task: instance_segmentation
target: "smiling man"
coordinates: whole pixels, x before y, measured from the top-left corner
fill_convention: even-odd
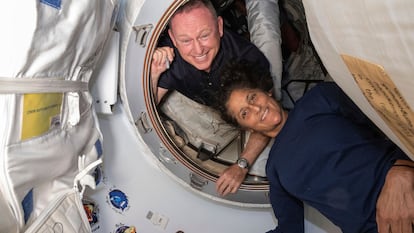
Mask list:
[[[259,63],[263,68],[269,70],[269,62],[261,51],[253,44],[247,40],[224,28],[222,17],[217,15],[213,6],[210,1],[202,0],[191,0],[178,9],[170,19],[168,33],[169,37],[161,39],[158,47],[154,53],[151,70],[151,76],[158,103],[168,90],[176,90],[188,97],[202,104],[210,106],[214,105],[216,96],[215,93],[218,89],[220,84],[219,75],[221,67],[229,61],[243,59]]]
[[[221,68],[230,61],[243,59],[258,63],[264,70],[269,70],[269,62],[261,51],[251,42],[224,28],[222,17],[218,16],[211,2],[207,0],[190,0],[180,7],[169,20],[168,36],[160,39],[159,46],[154,52],[151,67],[151,75],[153,91],[158,104],[169,90],[176,90],[191,99],[201,104],[213,107],[216,105],[218,93],[221,84],[220,77]],[[262,135],[252,133],[249,138],[244,150],[240,155],[240,163],[235,163],[223,172],[217,182],[217,191],[221,196],[237,192],[249,169],[269,142],[269,138]],[[270,77],[269,82],[269,91],[272,87],[272,80]]]

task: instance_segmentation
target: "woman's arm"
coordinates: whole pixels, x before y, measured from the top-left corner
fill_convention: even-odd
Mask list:
[[[278,180],[271,180],[270,187],[270,199],[275,216],[278,221],[278,226],[273,230],[267,233],[304,233],[304,213],[303,202],[287,193]]]

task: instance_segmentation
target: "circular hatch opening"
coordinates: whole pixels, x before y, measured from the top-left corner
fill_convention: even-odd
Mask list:
[[[244,206],[269,207],[268,194],[269,185],[265,176],[249,174],[236,194],[231,194],[224,197],[218,196],[215,189],[215,184],[221,172],[225,170],[229,165],[234,164],[243,148],[247,136],[245,132],[237,130],[224,122],[216,111],[206,106],[198,104],[175,91],[170,91],[160,104],[156,104],[153,95],[150,76],[150,67],[152,55],[156,48],[160,37],[164,35],[169,19],[177,8],[183,4],[185,0],[172,1],[160,18],[155,18],[153,23],[149,23],[139,16],[134,24],[135,30],[130,37],[125,66],[125,87],[126,95],[123,100],[128,103],[134,123],[142,137],[159,161],[173,174],[196,191],[207,195],[215,200],[233,203]],[[146,1],[140,12],[147,12],[155,6],[153,1]],[[137,66],[142,61],[143,67]],[[148,42],[144,39],[148,37]]]

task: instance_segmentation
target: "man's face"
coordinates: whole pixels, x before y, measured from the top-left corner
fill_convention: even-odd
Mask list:
[[[183,12],[176,15],[171,19],[169,34],[175,46],[178,50],[183,59],[198,69],[208,72],[210,71],[212,63],[220,48],[220,40],[223,33],[223,21],[221,17],[215,18],[206,7],[197,7],[188,12]]]

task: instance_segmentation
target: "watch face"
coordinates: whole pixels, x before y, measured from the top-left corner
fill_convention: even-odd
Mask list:
[[[242,168],[246,168],[248,167],[248,163],[246,159],[242,158],[239,158],[237,161],[238,166]]]

